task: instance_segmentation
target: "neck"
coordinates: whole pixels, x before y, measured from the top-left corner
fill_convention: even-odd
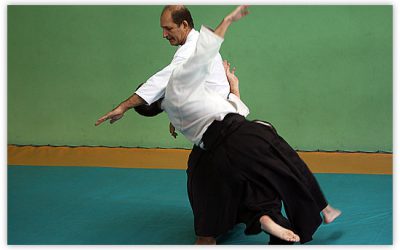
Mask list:
[[[189,34],[192,29],[193,28],[191,28],[187,30],[185,34],[185,38],[184,39],[180,45],[182,45],[186,43],[187,38]]]

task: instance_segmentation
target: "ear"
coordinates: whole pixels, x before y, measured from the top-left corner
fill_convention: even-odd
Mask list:
[[[184,29],[190,28],[189,27],[189,25],[187,21],[185,19],[182,23]]]

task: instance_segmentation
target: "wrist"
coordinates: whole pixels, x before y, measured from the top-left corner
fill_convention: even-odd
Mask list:
[[[230,83],[230,89],[233,90],[238,90],[239,88],[239,82],[236,82],[232,81],[228,83]]]
[[[117,108],[124,112],[126,112],[128,109],[132,108],[127,102],[127,101],[123,102],[117,107]]]
[[[226,16],[223,20],[223,22],[227,24],[228,25],[230,25],[233,21],[231,16]]]
[[[237,95],[238,92],[239,94],[239,90],[237,89],[230,89],[230,92],[236,95]]]
[[[119,106],[124,112],[130,109],[135,107],[146,103],[140,96],[135,93],[129,98],[120,104]]]

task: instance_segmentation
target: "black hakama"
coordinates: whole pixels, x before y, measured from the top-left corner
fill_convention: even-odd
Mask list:
[[[188,168],[188,190],[189,198],[194,214],[194,223],[196,235],[216,237],[225,233],[239,223],[246,223],[245,234],[257,234],[261,232],[259,218],[263,215],[268,215],[278,224],[293,231],[300,236],[300,242],[304,243],[312,240],[312,236],[322,222],[320,211],[327,206],[326,200],[314,176],[295,151],[276,132],[274,128],[254,121],[249,121],[237,114],[228,114],[223,121],[214,121],[203,135],[204,150],[195,146],[189,157]],[[271,236],[270,244],[284,244],[285,242],[275,237]],[[282,202],[284,206],[287,219],[281,214]]]

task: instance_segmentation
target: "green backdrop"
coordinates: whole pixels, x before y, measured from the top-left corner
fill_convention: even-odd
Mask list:
[[[277,128],[279,133],[295,148],[301,150],[392,151],[392,5],[382,6],[250,6],[251,15],[231,28],[222,47],[221,54],[236,66],[241,85],[241,97],[251,110],[249,119],[262,119],[272,122]],[[104,124],[99,127],[93,126],[96,120],[132,94],[138,84],[145,81],[154,73],[170,62],[175,50],[163,37],[158,18],[163,6],[8,6],[8,143],[23,145],[71,145],[183,148],[190,148],[191,144],[180,134],[176,141],[169,135],[167,115],[163,114],[154,118],[144,118],[131,111],[120,121],[112,125]],[[214,27],[234,6],[189,6],[197,29],[203,24]]]

